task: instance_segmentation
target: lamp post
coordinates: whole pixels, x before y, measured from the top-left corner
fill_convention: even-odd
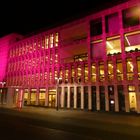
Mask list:
[[[56,83],[56,92],[57,100],[56,109],[58,112],[59,106],[59,93],[58,89],[59,85],[59,80],[63,79],[61,78],[59,78],[55,77]]]

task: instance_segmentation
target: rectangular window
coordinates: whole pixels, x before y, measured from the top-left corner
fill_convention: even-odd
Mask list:
[[[90,21],[90,35],[92,36],[101,35],[102,33],[102,22],[101,18],[98,19]]]
[[[138,70],[137,68],[138,72],[138,80],[140,80],[140,57],[137,57],[137,66]]]
[[[50,48],[53,48],[54,38],[53,34],[51,34],[50,37]]]
[[[128,52],[139,51],[140,49],[140,31],[137,31],[135,32],[126,33],[124,36],[125,44],[125,51]]]
[[[105,80],[105,76],[104,73],[105,75],[104,68],[104,64],[105,63],[101,62],[99,64],[99,79],[100,81],[104,81]]]
[[[123,79],[123,72],[122,61],[121,60],[117,60],[117,79],[118,81],[122,81]]]
[[[121,53],[121,46],[120,37],[116,36],[109,38],[107,38],[106,45],[107,55],[110,54],[114,54]]]
[[[140,23],[140,13],[139,15],[140,11],[140,7],[138,6],[134,6],[136,7],[133,7],[126,9],[122,11],[123,17],[123,27],[126,28],[133,26],[139,25]]]
[[[112,61],[108,61],[108,80],[111,81],[112,81],[114,77],[113,72],[113,65]]]
[[[81,81],[82,70],[80,64],[77,68],[77,82],[80,83]]]
[[[134,70],[133,67],[134,69],[133,65],[132,60],[130,57],[128,60],[127,58],[127,80],[133,80],[134,76],[134,72],[133,74]]]
[[[118,33],[120,28],[119,25],[119,21],[118,23],[119,19],[118,13],[115,13],[107,16],[106,15],[105,21],[106,19],[106,32],[109,33]]]
[[[68,83],[68,75],[69,71],[67,67],[65,70],[65,83]]]
[[[84,69],[84,81],[87,82],[88,82],[88,66],[89,65],[85,64]]]
[[[91,51],[92,55],[92,58],[102,58],[103,55],[105,51],[104,52],[102,40],[97,40],[95,43],[94,41],[92,45],[91,43],[92,47],[91,45],[92,53]]]
[[[59,37],[57,32],[55,35],[55,47],[58,47],[59,38],[57,37]]]
[[[96,82],[96,67],[94,63],[93,63],[91,67],[91,82]]]
[[[74,83],[74,79],[75,75],[74,66],[72,66],[71,69],[71,83]]]

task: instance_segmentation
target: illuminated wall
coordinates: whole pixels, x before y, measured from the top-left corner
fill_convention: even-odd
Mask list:
[[[11,34],[9,35],[4,37],[0,39],[0,82],[3,81],[5,81],[6,71],[7,63],[8,59],[8,55],[10,47],[10,44],[13,43],[19,39],[23,37],[22,36],[15,34]]]

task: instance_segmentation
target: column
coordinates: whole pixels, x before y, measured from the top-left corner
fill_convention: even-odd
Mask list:
[[[6,103],[7,107],[13,107],[14,105],[14,101],[13,103],[14,98],[13,100],[14,96],[14,88],[8,88],[7,97],[7,105]]]
[[[139,87],[140,89],[139,85],[135,85],[136,91],[136,97],[137,109],[137,113],[140,113],[140,92]]]
[[[114,85],[114,94],[115,106],[115,111],[118,112],[119,112],[119,108],[118,97],[117,85]]]
[[[100,86],[96,85],[96,99],[97,111],[101,110],[100,109],[100,96],[99,87]]]
[[[92,109],[92,105],[91,94],[91,86],[88,86],[88,110],[91,110]]]
[[[74,86],[74,109],[78,108],[77,107],[77,86]]]
[[[45,106],[48,106],[48,93],[49,95],[48,87],[46,88],[45,99]]]
[[[84,86],[81,86],[81,109],[84,109]]]
[[[67,101],[67,108],[70,108],[70,86],[68,86],[68,90]]]
[[[105,110],[108,111],[109,111],[109,101],[108,92],[108,88],[109,87],[105,86]]]
[[[130,112],[129,105],[130,107],[129,102],[129,95],[127,85],[124,85],[124,89],[125,97],[125,110],[126,112]]]
[[[64,86],[62,86],[61,89],[62,89],[61,92],[61,108],[64,108]]]
[[[39,105],[39,97],[40,91],[39,93],[39,88],[37,88],[36,93],[36,100],[35,105]]]
[[[30,105],[31,101],[31,89],[29,87],[28,92],[28,96],[27,105]]]

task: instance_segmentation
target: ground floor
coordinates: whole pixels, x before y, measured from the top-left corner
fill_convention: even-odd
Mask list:
[[[17,107],[22,108],[22,106],[38,106],[54,108],[77,109],[85,110],[98,111],[112,111],[117,112],[121,111],[126,112],[135,112],[140,113],[140,85],[135,84],[129,85],[118,85],[113,85],[81,85],[63,85],[58,87],[36,88],[28,88],[14,87],[10,87],[6,89],[0,89],[0,104],[5,104],[8,106],[13,107]]]

